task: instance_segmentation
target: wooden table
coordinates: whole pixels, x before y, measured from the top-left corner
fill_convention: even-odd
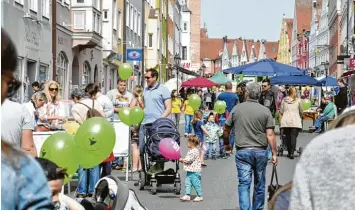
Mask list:
[[[316,120],[318,116],[318,112],[314,111],[304,111],[303,114],[302,122],[304,120],[311,120],[313,121],[313,125],[315,124],[315,120]]]

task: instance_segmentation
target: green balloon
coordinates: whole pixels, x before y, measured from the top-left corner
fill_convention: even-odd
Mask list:
[[[128,107],[124,107],[120,109],[119,114],[120,121],[121,121],[125,124],[129,126],[132,126],[133,125],[132,120],[130,114],[130,108]]]
[[[189,104],[193,109],[193,110],[197,110],[199,109],[201,104],[201,100],[200,96],[196,94],[192,94],[189,98],[188,100]]]
[[[64,184],[70,181],[71,177],[78,171],[79,165],[77,161],[76,152],[76,147],[74,141],[74,137],[68,133],[62,132],[57,132],[48,137],[43,144],[40,150],[40,157],[49,160],[53,162],[61,168],[67,169],[67,175],[64,179]]]
[[[214,110],[219,114],[223,114],[225,111],[227,106],[226,105],[225,101],[221,101],[219,100],[215,102],[214,106]]]
[[[303,99],[302,101],[303,111],[305,111],[311,108],[312,104],[310,100],[308,99]]]
[[[123,80],[127,80],[131,75],[132,77],[133,71],[133,70],[132,66],[128,63],[124,63],[119,66],[118,73],[119,77]]]
[[[138,107],[135,107],[131,108],[129,113],[130,121],[133,124],[131,125],[135,125],[141,123],[144,118],[144,112],[141,108],[137,106]]]
[[[91,168],[99,164],[108,157],[113,150],[116,141],[116,137],[114,128],[111,123],[104,118],[100,117],[94,117],[86,120],[79,128],[74,138],[74,141],[77,148],[78,154],[77,158],[80,166],[84,168]]]

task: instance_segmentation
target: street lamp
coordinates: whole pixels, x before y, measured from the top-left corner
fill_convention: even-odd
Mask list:
[[[179,55],[179,54],[176,53],[174,57],[175,67],[176,71],[177,87],[177,89],[176,89],[179,94],[179,90],[178,88],[179,88],[178,84],[179,74],[179,70],[180,66],[181,58]]]
[[[326,62],[322,62],[321,64],[324,69],[325,73],[325,77],[326,75],[325,80],[326,78],[325,82],[326,84],[325,85],[327,88],[327,79],[329,72],[329,63],[327,60]]]

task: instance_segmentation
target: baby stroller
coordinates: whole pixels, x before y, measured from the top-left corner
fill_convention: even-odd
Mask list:
[[[81,199],[80,204],[84,206],[85,209],[90,210],[147,210],[139,201],[135,192],[130,189],[117,178],[111,175],[102,178],[98,181],[95,187],[95,192],[92,198],[85,199]]]
[[[174,191],[176,195],[180,194],[181,186],[180,179],[179,166],[179,162],[176,160],[174,160],[175,164],[175,170],[171,168],[164,170],[164,164],[169,161],[172,161],[167,159],[162,156],[159,150],[159,144],[162,139],[167,138],[171,138],[177,142],[180,146],[180,135],[174,123],[171,119],[167,118],[160,118],[151,124],[145,124],[145,145],[141,158],[142,169],[139,173],[139,178],[138,185],[140,190],[143,190],[146,185],[151,187],[151,192],[153,195],[157,193],[157,186],[164,184],[174,184]],[[155,168],[160,166],[160,170]]]
[[[281,143],[277,148],[277,156],[283,156],[284,151],[287,151],[287,146],[285,142],[285,136],[283,132],[283,130],[284,129],[280,128],[280,135]],[[304,148],[300,147],[296,151],[299,155],[300,156],[301,156],[303,149]]]

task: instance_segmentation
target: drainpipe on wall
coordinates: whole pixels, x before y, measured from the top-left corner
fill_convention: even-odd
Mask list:
[[[52,0],[52,20],[51,24],[52,30],[52,63],[53,67],[52,74],[52,79],[55,80],[56,80],[56,46],[57,42],[56,29],[56,0]]]
[[[126,8],[127,8],[126,1],[124,1],[123,6],[123,19],[122,34],[122,38],[123,52],[122,59],[124,64],[126,61],[126,51],[127,47],[126,44],[127,46],[126,26],[127,28],[126,24],[126,20],[127,22],[126,17],[127,13]]]
[[[162,82],[162,72],[164,66],[165,74],[165,79],[164,79],[166,82],[166,66],[168,65],[163,63],[162,60],[162,55],[163,51],[162,48],[163,32],[162,27],[163,29],[162,11],[162,1],[164,0],[160,0],[159,3],[159,19],[158,17],[159,22],[159,26],[160,30],[159,29],[160,34],[158,35],[159,37],[159,60],[160,66],[159,68],[160,72],[159,79],[160,77],[160,82]]]
[[[145,0],[142,0],[142,4],[141,19],[142,17],[141,24],[141,39],[142,53],[141,72],[141,86],[144,87],[145,81]]]

